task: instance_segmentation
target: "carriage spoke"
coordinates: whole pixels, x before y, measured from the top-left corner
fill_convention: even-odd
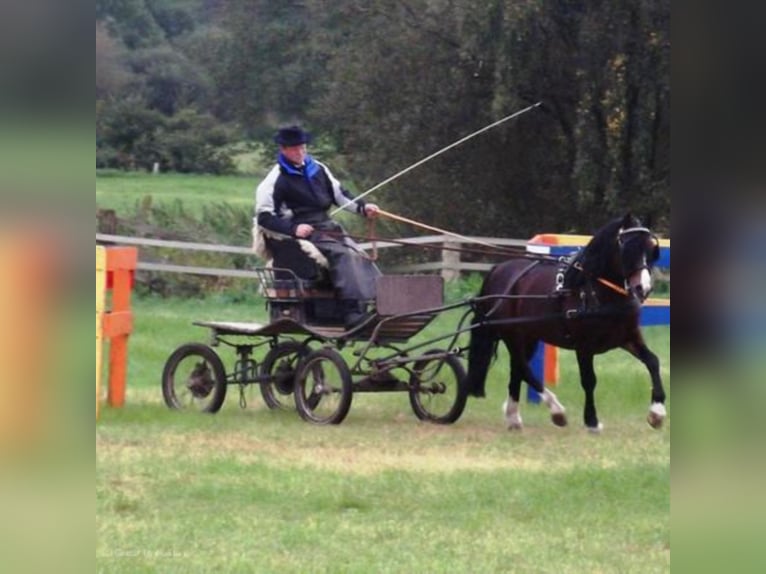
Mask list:
[[[164,400],[170,408],[179,409],[192,409],[207,412],[215,412],[219,410],[225,398],[227,381],[224,367],[215,351],[205,345],[193,343],[181,346],[170,356],[163,371],[162,380],[162,388]]]
[[[422,420],[439,423],[453,423],[459,418],[463,411],[467,397],[464,383],[465,373],[461,363],[455,355],[436,350],[432,350],[426,353],[424,358],[415,363],[410,382],[410,402],[414,413]]]
[[[297,376],[295,390],[295,401],[299,414],[306,420],[319,424],[339,424],[349,411],[352,395],[351,376],[348,368],[343,358],[333,349],[325,348],[311,353],[302,362]]]

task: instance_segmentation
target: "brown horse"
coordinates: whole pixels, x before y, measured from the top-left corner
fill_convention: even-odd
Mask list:
[[[660,428],[666,415],[665,396],[656,355],[646,347],[639,324],[641,304],[652,290],[651,268],[659,256],[658,240],[638,219],[629,214],[612,221],[598,231],[584,249],[566,261],[529,256],[511,259],[498,265],[489,273],[475,302],[476,312],[473,316],[466,383],[469,395],[483,397],[487,373],[499,340],[505,343],[511,358],[511,373],[508,387],[509,397],[504,406],[507,427],[513,429],[522,428],[519,404],[521,381],[525,381],[540,394],[544,403],[549,407],[554,425],[565,426],[567,422],[564,408],[553,393],[532,372],[529,362],[539,341],[575,351],[585,396],[584,423],[589,430],[598,432],[603,428],[597,417],[594,395],[596,379],[593,363],[594,355],[622,347],[645,364],[651,377],[652,388],[648,422],[654,428]]]

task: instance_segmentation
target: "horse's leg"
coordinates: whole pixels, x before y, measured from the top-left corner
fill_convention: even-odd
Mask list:
[[[581,381],[581,385],[585,393],[584,416],[584,423],[587,429],[592,432],[597,433],[603,429],[603,425],[598,421],[595,404],[594,392],[596,385],[596,377],[593,362],[593,354],[577,350],[576,355],[580,373]]]
[[[665,402],[666,396],[661,379],[659,365],[659,360],[655,354],[649,350],[639,332],[638,339],[624,346],[625,349],[640,360],[646,367],[650,374],[652,384],[651,403],[647,417],[647,421],[652,428],[659,429],[663,424],[666,414]]]
[[[521,430],[523,427],[523,422],[520,413],[520,393],[523,376],[522,366],[524,362],[522,357],[517,356],[514,352],[512,345],[505,341],[510,357],[510,378],[508,388],[508,397],[503,405],[503,409],[506,425],[509,430]]]
[[[554,393],[547,388],[545,388],[541,398],[544,403],[548,406],[551,414],[551,419],[554,424],[561,427],[566,426],[568,423],[565,409]]]
[[[544,386],[543,382],[536,377],[529,364],[530,361],[536,349],[538,341],[528,343],[523,364],[523,377],[527,382],[531,386],[538,392],[543,402],[549,408],[551,415],[551,419],[554,424],[562,427],[567,425],[567,420],[564,408],[554,393]]]

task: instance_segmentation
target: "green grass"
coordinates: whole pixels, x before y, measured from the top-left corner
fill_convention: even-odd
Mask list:
[[[405,393],[355,395],[349,415],[340,426],[318,427],[302,422],[294,412],[270,412],[255,393],[244,410],[233,387],[221,412],[214,415],[169,411],[162,402],[159,378],[165,358],[182,342],[207,340],[207,331],[190,323],[196,319],[265,320],[263,305],[258,299],[234,304],[223,296],[200,301],[136,299],[135,330],[131,338],[127,405],[122,409],[104,408],[96,429],[97,569],[108,572],[658,572],[670,570],[670,424],[657,433],[644,423],[649,399],[649,378],[642,365],[620,350],[597,358],[597,405],[606,430],[596,437],[581,429],[582,396],[572,353],[561,352],[561,381],[556,391],[570,414],[570,425],[562,430],[551,425],[543,407],[523,404],[524,432],[506,432],[499,413],[508,376],[504,352],[492,368],[487,399],[470,399],[463,417],[453,426],[436,426],[419,422],[412,413]],[[648,342],[661,358],[663,378],[669,388],[669,328],[646,329]],[[420,336],[433,338],[455,328],[456,314],[441,317]]]
[[[136,208],[150,196],[153,204],[170,204],[180,201],[189,213],[198,216],[212,203],[227,203],[237,207],[253,208],[255,188],[260,181],[260,177],[246,176],[216,176],[208,175],[125,173],[119,173],[107,173],[96,177],[96,206],[102,209],[114,209],[122,216],[135,212]]]

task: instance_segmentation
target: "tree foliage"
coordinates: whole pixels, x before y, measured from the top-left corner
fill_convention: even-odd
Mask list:
[[[331,140],[339,155],[326,160],[346,166],[357,189],[365,189],[464,136],[534,102],[543,102],[539,108],[470,140],[383,187],[373,196],[379,203],[412,217],[466,233],[524,236],[542,229],[589,232],[616,213],[631,210],[656,228],[668,231],[670,218],[669,186],[670,80],[669,0],[448,0],[284,0],[98,0],[97,19],[110,34],[107,42],[97,26],[97,95],[120,100],[128,94],[167,119],[189,109],[239,131],[242,137],[268,141],[276,126],[295,121]],[[108,74],[99,74],[99,53],[106,57]],[[156,136],[148,149],[166,140]]]

